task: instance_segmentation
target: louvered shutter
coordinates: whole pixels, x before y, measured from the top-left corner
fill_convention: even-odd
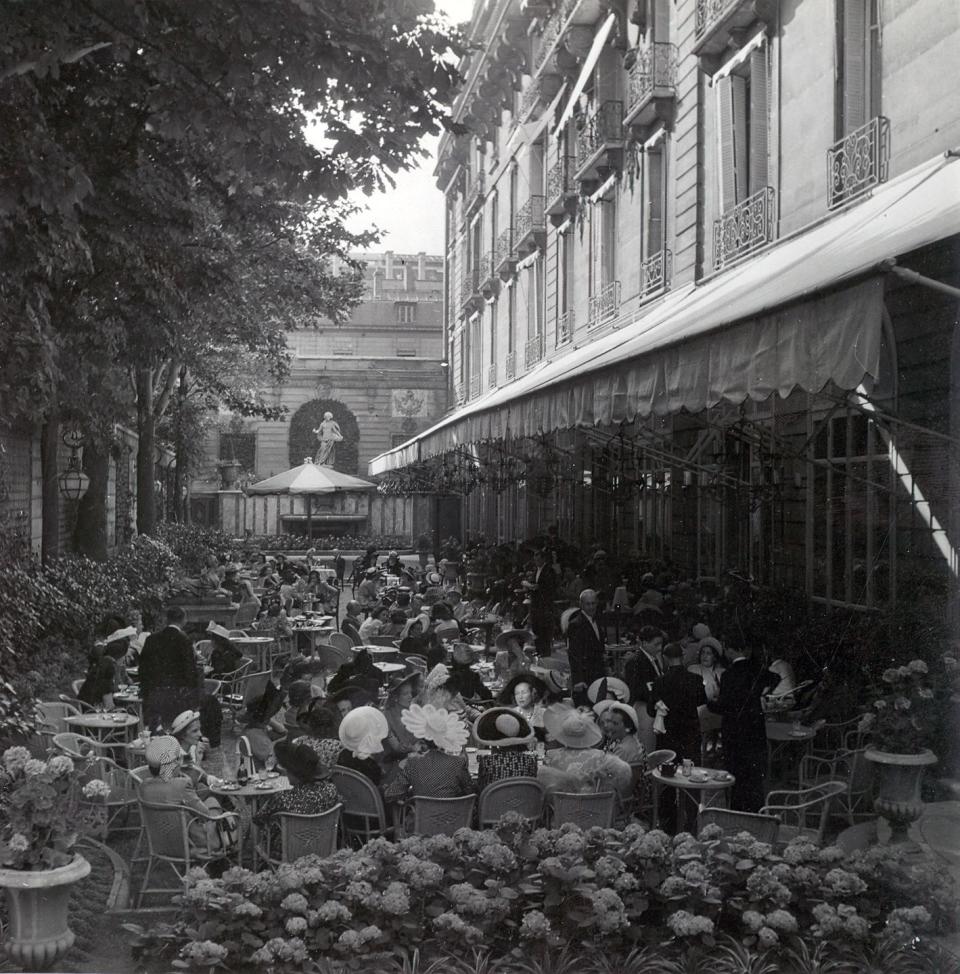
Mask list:
[[[647,182],[648,190],[646,240],[646,256],[650,257],[661,252],[663,243],[663,196],[664,178],[663,171],[664,159],[661,144],[647,151]]]
[[[752,196],[768,185],[768,156],[770,81],[767,46],[764,44],[750,54],[750,106],[749,192]]]
[[[843,102],[843,134],[848,134],[863,125],[867,121],[866,105],[867,83],[867,58],[866,51],[867,33],[865,0],[843,0],[843,77],[844,81]]]
[[[732,109],[734,156],[734,173],[736,202],[741,202],[749,195],[748,172],[749,163],[747,137],[747,119],[748,115],[747,92],[747,80],[743,77],[734,75],[730,77]]]
[[[734,125],[733,96],[730,76],[721,79],[716,83],[719,159],[719,186],[722,211],[726,211],[735,205],[737,199],[735,173]]]

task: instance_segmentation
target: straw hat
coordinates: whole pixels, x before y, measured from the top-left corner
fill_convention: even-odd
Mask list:
[[[469,733],[463,720],[458,714],[430,704],[422,705],[412,703],[409,708],[401,712],[401,721],[406,729],[416,738],[434,743],[440,751],[456,755],[461,753],[469,738]]]
[[[514,647],[514,642],[519,642],[521,646],[533,643],[535,638],[531,631],[524,629],[510,629],[503,632],[496,637],[495,644],[495,648],[511,651]]]
[[[717,655],[722,657],[724,651],[722,645],[719,640],[711,636],[708,636],[700,640],[698,647],[698,652],[704,648],[709,647],[713,649]]]
[[[349,751],[357,758],[364,758],[383,752],[383,740],[389,735],[389,727],[383,713],[371,706],[361,706],[349,711],[344,717],[339,726],[338,732],[340,740],[344,748]]]
[[[569,688],[567,674],[557,669],[533,666],[530,673],[533,673],[542,679],[548,691],[552,694],[562,694],[567,692]]]
[[[591,703],[595,704],[600,700],[605,699],[607,693],[613,693],[618,701],[628,703],[630,699],[630,690],[628,685],[621,679],[614,677],[603,677],[592,682],[587,690],[587,696]]]
[[[109,646],[110,643],[125,639],[129,639],[137,636],[137,631],[133,625],[113,631],[102,641]]]
[[[628,704],[613,700],[601,700],[596,703],[593,708],[598,717],[609,711],[616,711],[628,718],[632,725],[632,729],[628,732],[635,733],[639,726],[639,718],[636,709]]]
[[[188,710],[177,715],[170,726],[170,734],[174,736],[178,735],[193,723],[200,720],[200,715],[198,711]]]
[[[531,725],[519,712],[507,707],[494,707],[487,710],[476,719],[473,728],[474,737],[480,747],[505,747],[531,744],[535,738],[535,733]]]
[[[572,749],[583,749],[592,748],[602,741],[603,735],[596,723],[588,716],[571,708],[548,708],[544,716],[544,722],[547,733],[565,747]]]

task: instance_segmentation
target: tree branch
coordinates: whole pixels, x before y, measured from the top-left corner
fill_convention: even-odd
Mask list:
[[[154,412],[157,419],[163,416],[168,405],[179,373],[180,363],[178,359],[171,359],[168,364],[168,371],[162,388],[159,395],[155,401]]]

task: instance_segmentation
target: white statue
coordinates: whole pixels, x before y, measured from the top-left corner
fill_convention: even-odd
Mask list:
[[[318,451],[314,459],[315,464],[323,466],[334,466],[336,445],[344,439],[338,423],[334,420],[331,411],[324,412],[323,421],[312,432],[317,436],[319,443]]]

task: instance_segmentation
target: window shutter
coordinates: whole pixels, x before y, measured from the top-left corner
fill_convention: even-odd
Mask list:
[[[843,7],[843,77],[844,81],[843,104],[844,134],[848,134],[866,123],[867,64],[866,51],[867,30],[865,1],[861,0],[845,0]]]
[[[769,127],[770,78],[767,46],[764,44],[750,54],[750,103],[749,192],[751,196],[768,185],[768,149]]]
[[[737,200],[735,174],[733,97],[731,79],[728,75],[716,83],[719,161],[719,186],[722,212],[734,206]]]
[[[605,286],[616,279],[616,198],[612,197],[602,203],[602,274],[601,285]]]
[[[730,78],[732,107],[734,174],[736,202],[742,202],[749,194],[748,178],[749,168],[747,137],[748,104],[747,99],[747,79],[733,74]]]
[[[663,192],[664,184],[663,165],[664,161],[661,147],[657,146],[647,151],[647,221],[645,247],[648,258],[660,253],[663,248]]]

